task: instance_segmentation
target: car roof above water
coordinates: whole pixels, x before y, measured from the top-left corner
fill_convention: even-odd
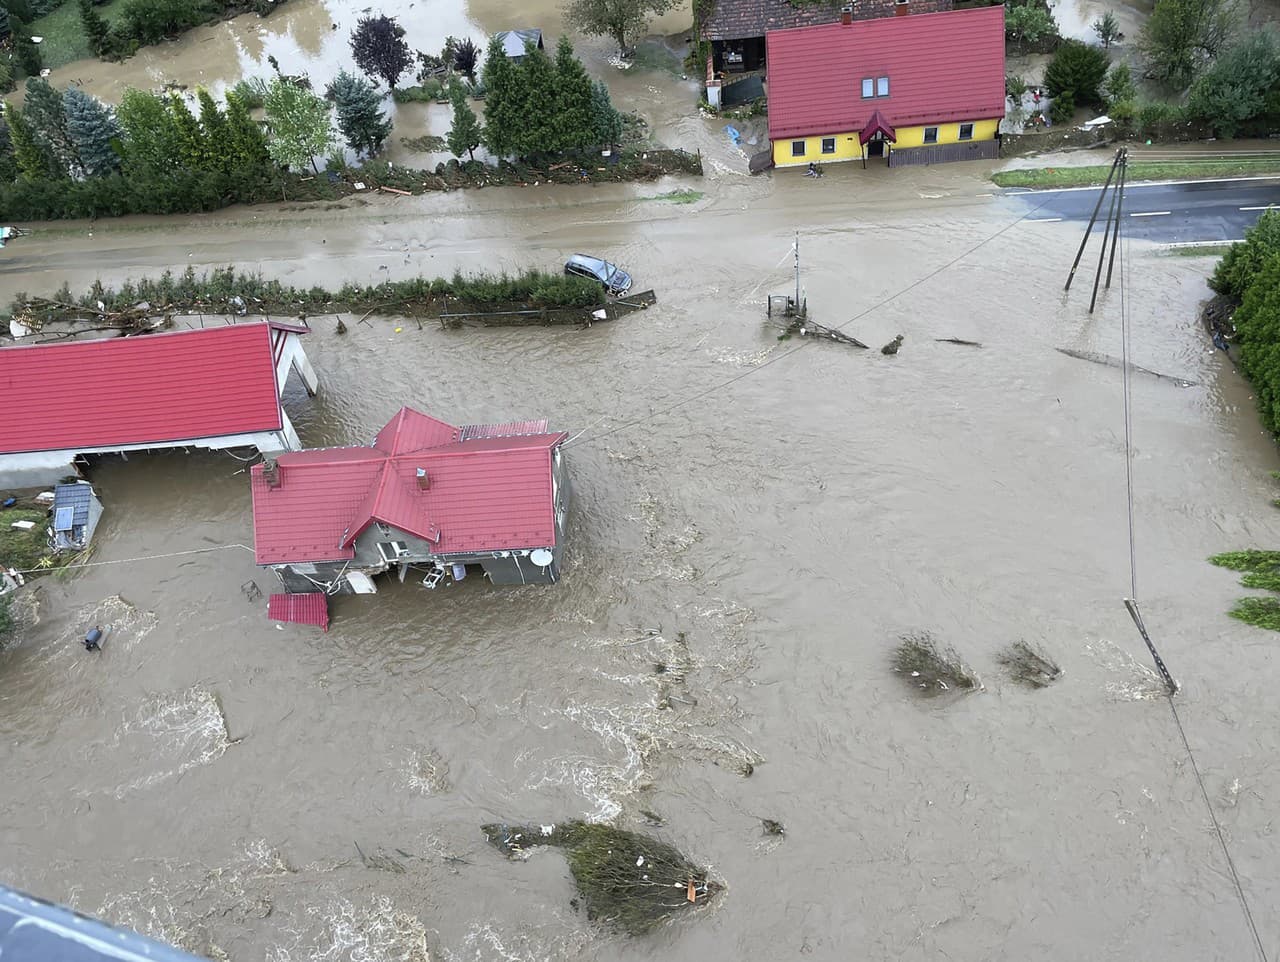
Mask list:
[[[567,263],[578,265],[594,271],[605,267],[606,263],[602,258],[576,253],[569,258]]]

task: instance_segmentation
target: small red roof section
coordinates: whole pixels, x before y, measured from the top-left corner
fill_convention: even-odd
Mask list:
[[[269,596],[268,613],[269,619],[293,623],[320,626],[327,632],[329,624],[329,615],[326,595],[322,591],[292,594],[273,594]]]
[[[552,452],[568,435],[562,432],[546,433],[546,421],[456,427],[405,407],[379,432],[373,446],[313,450],[283,454],[276,458],[278,485],[268,483],[261,464],[251,469],[256,559],[262,565],[344,560],[354,557],[354,540],[375,521],[428,541],[440,555],[555,546],[557,538],[553,498]],[[419,482],[418,471],[425,471],[426,487]]]
[[[766,34],[766,56],[768,67],[768,124],[770,140],[861,131],[877,110],[892,127],[1001,118],[1005,111],[1004,7],[980,8],[771,31]],[[888,97],[862,98],[862,80],[889,77]]]
[[[860,144],[865,145],[878,133],[888,140],[896,142],[896,133],[894,129],[885,119],[879,110],[874,110],[859,135]]]
[[[53,450],[81,450],[154,442],[168,442],[279,430],[283,425],[273,358],[272,323],[256,322],[156,334],[8,347],[0,350],[0,454]]]

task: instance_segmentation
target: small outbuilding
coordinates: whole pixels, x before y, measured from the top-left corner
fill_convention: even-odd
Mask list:
[[[52,535],[52,548],[56,551],[80,551],[88,547],[104,508],[89,482],[80,481],[75,483],[59,484],[54,489]]]
[[[522,61],[527,49],[528,44],[539,50],[545,50],[541,28],[529,28],[504,31],[498,32],[495,36],[502,44],[504,52],[513,63],[518,63]]]

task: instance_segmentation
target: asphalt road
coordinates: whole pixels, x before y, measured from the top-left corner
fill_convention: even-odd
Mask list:
[[[1280,207],[1280,177],[1264,179],[1190,182],[1167,184],[1133,184],[1126,187],[1124,205],[1125,227],[1131,237],[1162,243],[1186,243],[1221,240],[1238,240],[1268,206]],[[1026,223],[1065,221],[1087,222],[1097,202],[1100,189],[1095,187],[1052,191],[1030,191],[1011,189],[1006,195],[1033,209]],[[1110,201],[1109,196],[1099,215],[1100,222],[1104,221]]]

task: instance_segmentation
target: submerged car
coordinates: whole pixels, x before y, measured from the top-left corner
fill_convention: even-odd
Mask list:
[[[593,279],[604,285],[608,292],[615,295],[622,295],[632,287],[632,278],[628,273],[601,258],[580,254],[573,254],[565,264],[565,274]]]

